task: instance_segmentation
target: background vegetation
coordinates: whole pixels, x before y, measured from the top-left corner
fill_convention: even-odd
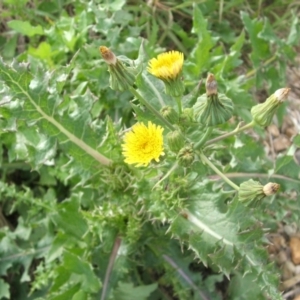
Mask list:
[[[220,132],[233,130],[240,121],[250,122],[250,108],[278,89],[286,86],[286,68],[294,62],[300,33],[297,7],[293,7],[295,1],[147,1],[73,1],[3,0],[0,5],[0,45],[2,60],[10,66],[1,64],[0,89],[1,178],[0,221],[0,299],[30,299],[245,299],[281,299],[278,289],[279,271],[268,262],[263,232],[276,231],[278,222],[299,223],[299,167],[292,158],[300,143],[299,134],[287,151],[272,159],[267,156],[262,141],[266,138],[264,129],[255,128],[254,132],[226,139],[215,150],[214,157],[224,171],[232,175],[236,184],[251,178],[258,178],[265,184],[271,174],[282,187],[279,194],[263,202],[259,208],[250,212],[237,206],[226,214],[226,236],[236,239],[231,261],[222,243],[212,242],[209,236],[195,237],[182,220],[171,222],[174,194],[165,192],[163,200],[155,196],[149,201],[149,196],[152,192],[147,183],[152,171],[145,174],[144,180],[137,185],[124,169],[120,154],[121,130],[135,123],[130,92],[117,92],[110,89],[107,67],[98,53],[99,45],[105,45],[116,53],[132,59],[147,60],[166,50],[179,50],[185,54],[184,77],[188,92],[192,91],[208,72],[215,74],[221,91],[227,94],[235,104],[234,118],[227,124],[219,128]],[[207,218],[206,222],[213,227],[227,210],[226,203],[230,201],[222,182],[213,177],[214,173],[204,168],[202,176],[195,179],[201,183],[189,193],[204,205],[199,209]],[[109,169],[101,167],[60,130],[40,116],[38,107],[42,108],[52,120],[57,120],[70,132],[86,141],[92,147],[116,162],[116,166]],[[287,103],[280,108],[276,120],[280,125],[286,112]],[[245,265],[244,259],[249,253],[255,257],[255,267]],[[192,171],[190,177],[183,177],[181,186],[194,179]],[[148,96],[149,91],[140,84],[139,88]],[[134,192],[139,191],[140,199],[134,198]],[[144,54],[140,48],[144,39]],[[29,68],[33,78],[25,73]],[[222,223],[216,230],[222,231]],[[213,204],[205,200],[214,199]],[[136,188],[128,191],[128,186]]]

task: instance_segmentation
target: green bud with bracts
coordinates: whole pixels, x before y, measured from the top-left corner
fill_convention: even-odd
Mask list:
[[[160,112],[163,117],[172,124],[178,124],[179,120],[179,116],[177,112],[170,106],[165,106],[161,108]]]
[[[184,138],[180,130],[177,129],[177,130],[170,132],[167,135],[167,140],[170,150],[174,152],[174,153],[178,153],[184,146],[185,143]]]
[[[229,119],[232,117],[233,109],[233,104],[231,99],[224,94],[219,94],[217,91],[217,83],[213,74],[209,74],[206,81],[206,94],[201,95],[197,100],[194,106],[194,111],[196,120],[202,124],[208,126],[214,126],[225,123]]]
[[[260,182],[250,179],[250,180],[243,182],[240,186],[238,194],[238,199],[246,205],[251,207],[255,207],[260,204],[260,201],[267,196],[273,195],[276,194],[280,187],[280,185],[279,184],[270,182],[263,186]]]
[[[127,90],[134,84],[136,76],[133,68],[126,67],[115,55],[110,49],[104,46],[100,46],[99,50],[104,60],[108,65],[108,70],[110,74],[110,85],[111,89],[119,91],[123,91]]]
[[[264,127],[268,126],[271,124],[273,117],[277,111],[278,107],[286,100],[290,90],[289,88],[282,88],[280,89],[279,89],[267,99],[264,103],[258,104],[253,107],[252,106],[251,112],[254,122],[258,125]]]
[[[183,166],[184,167],[190,167],[193,162],[195,158],[195,154],[194,152],[193,145],[187,145],[179,151],[177,158],[178,158],[179,165]]]

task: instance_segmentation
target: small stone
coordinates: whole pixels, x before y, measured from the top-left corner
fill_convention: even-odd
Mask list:
[[[297,226],[294,224],[290,224],[292,225],[284,225],[283,227],[283,231],[289,236],[295,235],[297,232]]]
[[[294,127],[291,127],[287,128],[286,132],[285,132],[288,137],[291,138],[297,135],[298,133],[298,132],[297,128],[293,126]]]
[[[288,280],[293,277],[295,272],[294,271],[295,266],[294,265],[291,261],[286,261],[281,267],[282,280],[286,281],[287,280]]]
[[[276,260],[279,265],[282,265],[284,263],[288,260],[287,254],[285,250],[281,250],[278,254]]]
[[[283,135],[279,135],[278,137],[274,139],[273,144],[275,151],[276,152],[280,152],[286,150],[291,144],[290,140],[285,136]]]
[[[298,237],[291,237],[290,241],[290,245],[292,258],[293,263],[297,265],[298,264],[300,263],[300,238]]]
[[[270,134],[274,137],[278,137],[280,134],[278,127],[274,124],[270,124],[272,125],[269,125],[267,129]]]

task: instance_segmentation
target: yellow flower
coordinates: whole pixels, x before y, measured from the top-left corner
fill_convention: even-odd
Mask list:
[[[147,166],[153,158],[154,159],[159,162],[159,156],[164,155],[163,148],[163,134],[162,136],[163,129],[160,125],[156,125],[149,121],[147,126],[142,123],[137,123],[133,126],[131,131],[126,133],[124,137],[124,143],[122,144],[123,154],[125,157],[125,162],[128,164],[137,164],[137,166]]]
[[[182,70],[183,63],[184,59],[183,53],[182,53],[178,51],[172,51],[164,53],[158,55],[157,58],[154,58],[149,61],[148,72],[162,80],[173,80],[179,76]]]
[[[165,86],[165,90],[166,94],[175,97],[180,97],[184,94],[185,87],[182,81],[181,74],[184,58],[183,53],[176,51],[172,51],[160,54],[157,57],[150,60],[147,69],[149,73],[155,76],[163,81]]]

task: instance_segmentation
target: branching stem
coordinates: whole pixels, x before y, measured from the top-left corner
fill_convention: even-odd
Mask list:
[[[238,126],[238,127],[231,132],[225,134],[210,140],[205,143],[205,146],[213,144],[217,142],[233,135],[235,135],[241,132],[254,126],[256,122],[252,121],[251,122],[241,127]]]
[[[134,88],[130,87],[129,89],[130,91],[140,102],[142,104],[148,109],[162,122],[170,129],[173,131],[175,130],[175,129],[172,124],[165,119],[155,108],[142,97],[142,95],[137,92]]]
[[[194,148],[197,149],[201,147],[206,141],[210,135],[213,129],[212,127],[207,127],[206,131],[198,143],[195,144]]]
[[[205,163],[217,174],[228,184],[236,190],[238,191],[239,189],[239,187],[234,183],[223,173],[205,156],[202,152],[200,152],[200,156],[201,160]]]

